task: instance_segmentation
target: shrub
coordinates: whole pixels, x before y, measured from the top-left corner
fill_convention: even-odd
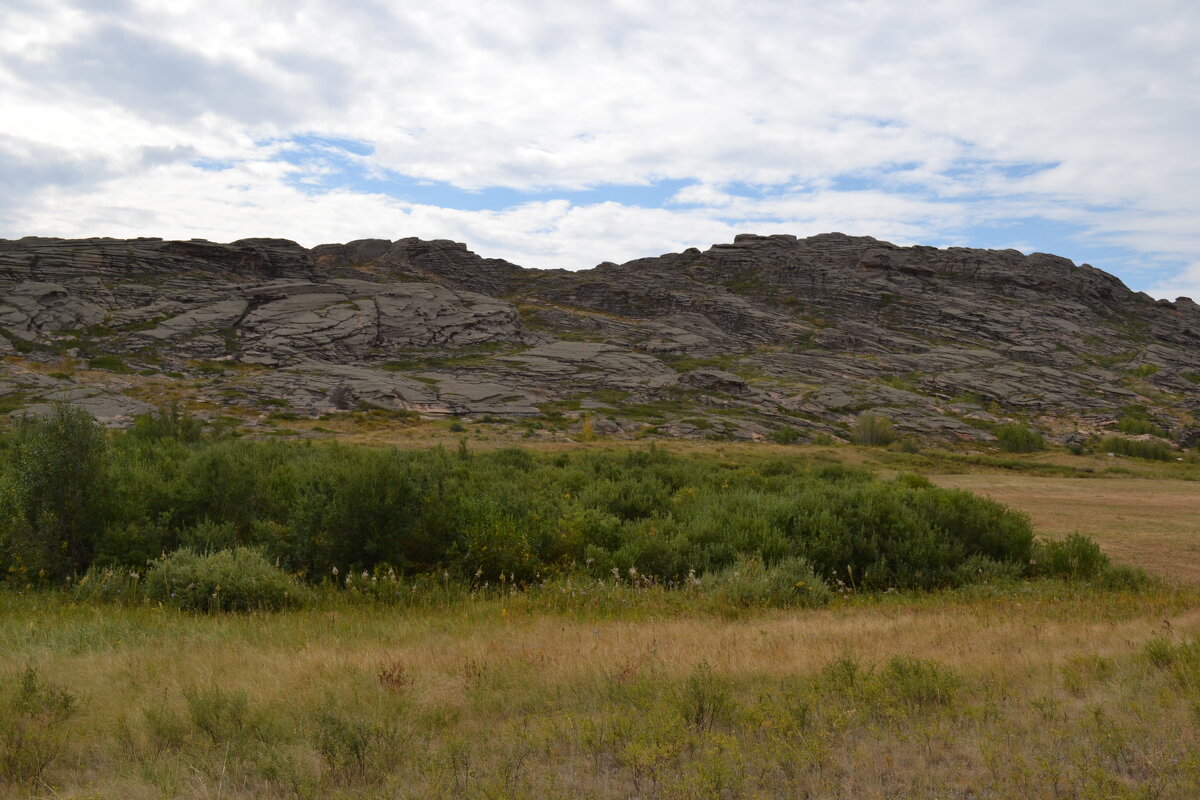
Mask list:
[[[203,612],[276,610],[301,604],[307,594],[292,578],[268,562],[259,551],[246,548],[236,548],[202,555],[188,549],[179,550],[156,561],[145,576],[145,592],[148,598],[186,610]]]
[[[829,587],[814,573],[810,564],[802,558],[792,557],[767,567],[759,556],[741,555],[731,566],[703,577],[701,586],[716,597],[723,606],[742,607],[814,607],[826,604],[832,595]]]
[[[965,560],[956,570],[955,584],[997,584],[1010,583],[1025,577],[1027,570],[1026,565],[1008,561],[999,561],[983,556],[972,556]]]
[[[1086,580],[1098,577],[1109,565],[1109,560],[1094,541],[1078,533],[1072,533],[1062,540],[1040,540],[1036,545],[1033,557],[1035,574],[1044,576]]]
[[[7,542],[0,538],[12,566],[25,567],[31,575],[54,580],[84,570],[90,565],[96,541],[104,524],[106,438],[103,429],[89,413],[75,406],[56,404],[48,415],[41,417],[26,417],[19,422],[12,447],[8,509],[6,514],[9,518]]]
[[[1025,427],[1013,424],[1005,424],[997,427],[994,432],[1002,451],[1013,453],[1024,453],[1041,451],[1046,447],[1043,437],[1037,432]]]
[[[136,439],[154,440],[163,439],[172,439],[188,443],[200,441],[203,425],[201,421],[180,408],[177,402],[172,403],[149,414],[137,417],[128,431],[128,435]]]
[[[1133,377],[1140,378],[1144,378],[1152,376],[1156,374],[1160,371],[1159,365],[1151,363],[1146,363],[1138,366],[1129,370],[1129,374]]]
[[[950,669],[935,662],[908,656],[895,656],[886,663],[880,676],[886,691],[893,701],[911,712],[935,705],[947,705],[952,702],[962,682],[958,675]]]
[[[1155,580],[1141,569],[1124,565],[1113,565],[1097,544],[1089,538],[1077,533],[1073,533],[1060,541],[1037,541],[1031,561],[1030,570],[1035,576],[1061,578],[1071,581],[1083,581],[1104,589],[1123,591],[1137,591],[1153,584]]]
[[[896,439],[896,434],[891,420],[886,417],[870,414],[861,414],[851,430],[851,438],[853,442],[860,445],[875,446],[886,446]]]
[[[1150,419],[1128,415],[1123,415],[1119,418],[1117,428],[1121,433],[1134,436],[1147,434],[1161,437],[1165,435],[1164,431]]]
[[[126,374],[133,372],[124,361],[121,357],[107,355],[94,358],[89,361],[89,367],[93,369],[99,369]]]
[[[676,696],[676,704],[686,724],[696,732],[709,732],[716,723],[726,721],[731,717],[734,707],[734,700],[727,680],[716,674],[711,665],[706,662],[702,662],[693,669]]]
[[[190,527],[180,531],[178,539],[181,547],[190,549],[203,554],[207,554],[222,550],[229,550],[239,545],[236,529],[232,524],[215,522],[206,519]]]
[[[341,781],[366,777],[370,769],[379,767],[382,763],[394,759],[393,751],[398,739],[398,732],[395,725],[364,719],[362,714],[350,714],[331,706],[317,714],[312,740],[313,747],[321,757],[330,776]]]
[[[1176,459],[1176,453],[1171,447],[1159,441],[1130,439],[1115,436],[1105,438],[1098,443],[1097,447],[1102,451],[1139,458],[1151,460],[1170,461]]]
[[[797,601],[789,588],[807,576],[805,561],[820,578],[868,589],[949,586],[1029,564],[1033,536],[1027,518],[966,492],[941,489],[913,475],[884,483],[858,467],[794,459],[751,461],[685,458],[660,450],[540,455],[512,448],[491,452],[408,451],[294,443],[205,439],[188,445],[175,438],[116,435],[103,477],[93,564],[124,567],[112,575],[142,572],[147,562],[180,546],[184,551],[154,565],[148,590],[158,599],[201,610],[245,606],[231,596],[239,576],[176,580],[179,568],[213,570],[240,555],[240,545],[262,550],[257,569],[269,561],[316,582],[328,580],[336,566],[342,576],[393,572],[408,596],[416,574],[449,574],[455,582],[538,581],[554,575],[588,573],[605,580],[613,568],[680,584],[691,569],[723,590],[735,604],[801,604],[821,602],[818,594]],[[29,527],[13,477],[1,497],[19,525],[0,525],[9,552],[31,559]],[[724,572],[741,556],[745,558],[738,586]],[[267,565],[268,585],[287,580]]]
[[[780,444],[794,444],[800,437],[799,431],[791,427],[782,427],[772,431],[769,436],[771,441]]]
[[[921,452],[920,442],[911,437],[900,437],[887,446],[890,451],[911,454],[917,454]]]
[[[1092,583],[1105,589],[1121,591],[1140,591],[1155,584],[1157,580],[1140,568],[1119,564],[1109,564]]]
[[[875,665],[862,665],[852,657],[844,655],[831,662],[817,675],[816,682],[818,690],[861,704],[868,713],[880,717],[916,715],[934,706],[943,706],[952,704],[962,683],[961,677],[952,669],[933,661],[907,656],[894,656],[880,668]]]

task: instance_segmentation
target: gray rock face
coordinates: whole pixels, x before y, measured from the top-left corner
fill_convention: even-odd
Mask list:
[[[0,398],[35,409],[55,398],[92,406],[115,421],[146,407],[128,395],[139,382],[181,376],[215,402],[267,410],[282,403],[308,414],[352,408],[408,409],[431,415],[541,416],[548,402],[602,410],[600,435],[634,435],[651,422],[667,435],[760,438],[781,425],[842,438],[861,412],[885,413],[901,431],[925,438],[991,440],[990,426],[1013,418],[1051,432],[1104,431],[1135,410],[1183,444],[1200,426],[1200,307],[1187,298],[1155,302],[1100,270],[1051,255],[959,248],[899,247],[867,237],[825,234],[808,238],[746,235],[728,243],[579,272],[526,270],[502,260],[482,258],[454,242],[370,239],[306,249],[282,239],[251,239],[225,244],[196,241],[28,238],[0,243]],[[46,377],[63,357],[133,374],[116,383],[91,370],[65,381]]]
[[[6,294],[0,307],[0,326],[23,338],[34,339],[38,333],[74,329],[96,324],[106,317],[105,308],[84,297],[74,295],[65,287],[55,283],[25,281],[12,286]]]

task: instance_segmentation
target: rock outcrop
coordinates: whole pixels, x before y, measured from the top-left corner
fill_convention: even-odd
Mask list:
[[[1102,432],[1131,415],[1181,444],[1195,438],[1200,412],[1200,307],[1187,298],[1157,302],[1101,270],[1051,255],[961,248],[899,247],[867,237],[827,234],[811,237],[739,235],[734,242],[576,272],[531,270],[475,254],[454,242],[374,239],[306,248],[282,239],[250,239],[224,244],[196,241],[30,238],[0,242],[0,408],[38,410],[55,400],[78,403],[117,424],[186,385],[193,400],[216,411],[330,413],[361,408],[408,410],[431,416],[488,415],[531,420],[572,420],[589,413],[599,434],[760,438],[784,427],[813,435],[843,436],[859,414],[887,415],[901,431],[918,437],[988,441],[995,424],[1015,419],[1066,441],[1081,431]]]

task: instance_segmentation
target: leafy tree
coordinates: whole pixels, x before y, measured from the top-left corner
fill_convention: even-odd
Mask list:
[[[11,564],[34,577],[56,579],[87,568],[103,523],[105,457],[108,445],[103,429],[86,410],[66,404],[58,404],[44,417],[27,417],[18,424],[11,450],[11,466],[5,494],[7,508],[7,547]]]
[[[851,438],[856,444],[872,446],[886,446],[896,439],[896,433],[891,420],[886,417],[872,414],[861,414],[851,431]]]

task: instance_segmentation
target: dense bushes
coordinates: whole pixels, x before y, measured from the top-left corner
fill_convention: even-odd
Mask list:
[[[102,428],[87,412],[74,406],[58,405],[43,419],[22,419],[8,444],[5,480],[0,486],[0,549],[9,569],[22,575],[54,580],[84,569],[92,561],[94,545],[104,525],[103,501],[106,495],[105,467],[108,445]]]
[[[149,599],[191,611],[250,611],[277,610],[302,603],[304,590],[292,578],[270,563],[257,551],[244,548],[200,554],[188,549],[181,549],[154,562],[145,577],[143,592]]]
[[[852,467],[775,459],[744,465],[673,456],[659,450],[563,453],[545,457],[512,448],[489,453],[420,451],[236,440],[193,440],[193,429],[169,415],[106,440],[74,416],[29,424],[8,443],[2,479],[6,490],[4,567],[19,580],[35,580],[17,568],[40,551],[21,549],[32,531],[46,541],[67,540],[70,556],[48,579],[89,567],[121,566],[167,578],[177,603],[189,583],[212,599],[209,582],[173,577],[185,569],[280,569],[316,582],[388,568],[403,576],[430,572],[471,583],[525,584],[564,575],[587,574],[601,578],[634,570],[664,583],[683,585],[691,575],[717,582],[761,570],[760,589],[729,588],[730,592],[784,591],[789,578],[810,569],[822,582],[866,589],[947,586],[976,574],[1027,570],[1034,541],[1027,518],[967,492],[943,490],[910,475],[886,483]],[[54,446],[32,447],[68,433],[87,477],[71,484],[66,472],[35,466],[59,464]],[[84,496],[65,491],[72,486],[89,486]],[[229,599],[232,576],[219,581]],[[31,461],[33,451],[52,455]]]
[[[723,606],[731,608],[746,607],[815,607],[825,604],[832,595],[830,588],[814,574],[808,562],[799,558],[787,558],[769,567],[758,556],[740,556],[732,565],[712,573],[703,580],[703,587],[712,591]]]
[[[1042,436],[1034,430],[1015,424],[1005,424],[997,427],[994,432],[1002,451],[1013,453],[1024,453],[1042,451],[1045,447],[1045,442]]]
[[[1160,441],[1149,439],[1128,439],[1117,436],[1111,436],[1101,440],[1097,446],[1100,450],[1117,454],[1152,460],[1169,461],[1173,460],[1178,456],[1172,448]]]
[[[896,440],[896,434],[892,421],[886,417],[870,414],[861,414],[851,430],[851,439],[855,444],[871,446],[885,446]]]

